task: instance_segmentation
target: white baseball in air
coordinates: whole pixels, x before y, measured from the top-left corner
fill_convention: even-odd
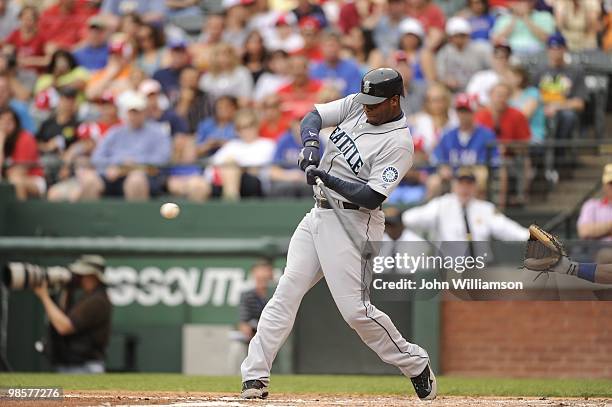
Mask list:
[[[180,209],[178,205],[174,203],[164,203],[160,208],[160,212],[161,216],[167,219],[173,219],[177,217],[180,213]]]

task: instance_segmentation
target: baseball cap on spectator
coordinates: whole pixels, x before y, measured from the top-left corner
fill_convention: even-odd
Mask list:
[[[73,99],[77,97],[78,93],[78,91],[76,88],[67,86],[68,87],[63,87],[58,89],[58,94],[59,92],[60,96]]]
[[[240,5],[241,1],[239,0],[223,0],[221,5],[224,10],[226,10],[235,6]]]
[[[398,27],[399,31],[401,35],[412,34],[421,39],[422,41],[425,35],[423,27],[421,23],[417,20],[413,18],[404,18],[400,23]]]
[[[461,110],[465,111],[474,112],[477,110],[477,104],[475,98],[470,95],[466,93],[461,93],[456,96],[455,101],[455,110]]]
[[[605,184],[612,182],[612,164],[608,164],[606,165],[605,165],[602,177],[602,183]]]
[[[93,100],[94,103],[101,104],[114,104],[115,102],[115,98],[112,92],[107,90],[108,91],[103,92],[99,97]]]
[[[126,111],[134,110],[143,111],[146,107],[146,100],[144,96],[140,93],[134,92],[129,92],[129,94],[126,94],[122,101],[123,107]]]
[[[114,38],[109,45],[109,50],[110,54],[120,55],[124,58],[128,58],[132,56],[133,52],[133,47],[126,40]]]
[[[308,16],[299,20],[299,25],[300,29],[312,31],[318,31],[321,27],[321,25],[318,19],[314,17]]]
[[[161,84],[157,81],[153,79],[145,79],[140,84],[138,89],[139,93],[144,94],[142,95],[148,96],[155,93],[155,94],[160,93],[162,89]]]
[[[188,44],[186,40],[182,38],[173,38],[175,39],[170,39],[168,43],[168,47],[172,50],[183,50],[187,48]]]
[[[463,35],[470,35],[472,31],[470,24],[468,20],[462,17],[454,16],[456,17],[452,17],[447,21],[445,31],[448,36]]]
[[[493,51],[501,50],[505,50],[508,54],[508,55],[512,54],[512,47],[506,42],[496,42],[493,46]]]
[[[297,20],[294,14],[292,13],[284,13],[286,14],[281,14],[278,18],[276,22],[276,26],[292,26],[296,24]]]
[[[512,49],[510,45],[508,43],[504,42],[498,42],[494,44],[494,53],[496,53],[500,51],[502,51],[506,52],[507,57],[508,56],[512,55]]]
[[[106,28],[107,24],[104,18],[98,15],[93,15],[95,16],[90,17],[88,21],[88,27],[93,28],[97,28],[101,29]]]
[[[557,32],[548,37],[547,44],[548,48],[566,48],[566,41],[562,34],[558,32]]]
[[[474,172],[472,168],[468,166],[464,166],[457,169],[455,173],[455,179],[460,180],[462,180],[474,182],[476,181],[476,177]]]

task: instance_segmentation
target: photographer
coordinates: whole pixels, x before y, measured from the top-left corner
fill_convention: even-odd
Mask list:
[[[106,291],[104,274],[105,264],[103,257],[92,255],[87,255],[82,257],[68,267],[73,274],[75,283],[62,292],[57,303],[50,296],[46,282],[33,288],[34,293],[40,298],[50,323],[49,354],[52,363],[59,373],[101,373],[105,372],[104,359],[105,353],[109,340],[111,325],[111,304]],[[82,292],[75,292],[76,287],[81,288]]]

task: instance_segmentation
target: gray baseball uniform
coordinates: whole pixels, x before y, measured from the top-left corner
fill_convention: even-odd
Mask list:
[[[266,306],[260,318],[257,333],[250,342],[248,355],[241,367],[243,381],[258,379],[268,385],[273,359],[291,331],[299,305],[306,292],[324,276],[336,304],[346,322],[357,332],[361,339],[387,363],[397,366],[406,377],[414,377],[421,373],[428,362],[427,351],[405,340],[387,315],[370,303],[362,288],[365,273],[360,252],[352,243],[332,210],[315,207],[304,217],[291,238],[285,271],[272,298]],[[413,146],[405,117],[377,126],[368,123],[361,104],[354,101],[355,94],[342,99],[315,106],[322,119],[323,127],[335,127],[318,168],[342,179],[366,184],[374,190],[386,196],[392,192],[412,164]],[[350,224],[356,240],[369,241],[382,241],[384,230],[384,216],[381,210],[370,210],[362,208],[358,210],[341,210],[345,222]],[[323,198],[319,188],[314,186],[315,197]],[[330,190],[335,199],[346,201],[342,196]]]

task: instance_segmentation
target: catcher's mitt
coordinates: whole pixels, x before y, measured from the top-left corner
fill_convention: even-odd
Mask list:
[[[529,228],[530,236],[527,243],[523,266],[528,269],[535,271],[549,271],[559,263],[567,254],[560,240],[555,236],[536,225],[532,224]]]

